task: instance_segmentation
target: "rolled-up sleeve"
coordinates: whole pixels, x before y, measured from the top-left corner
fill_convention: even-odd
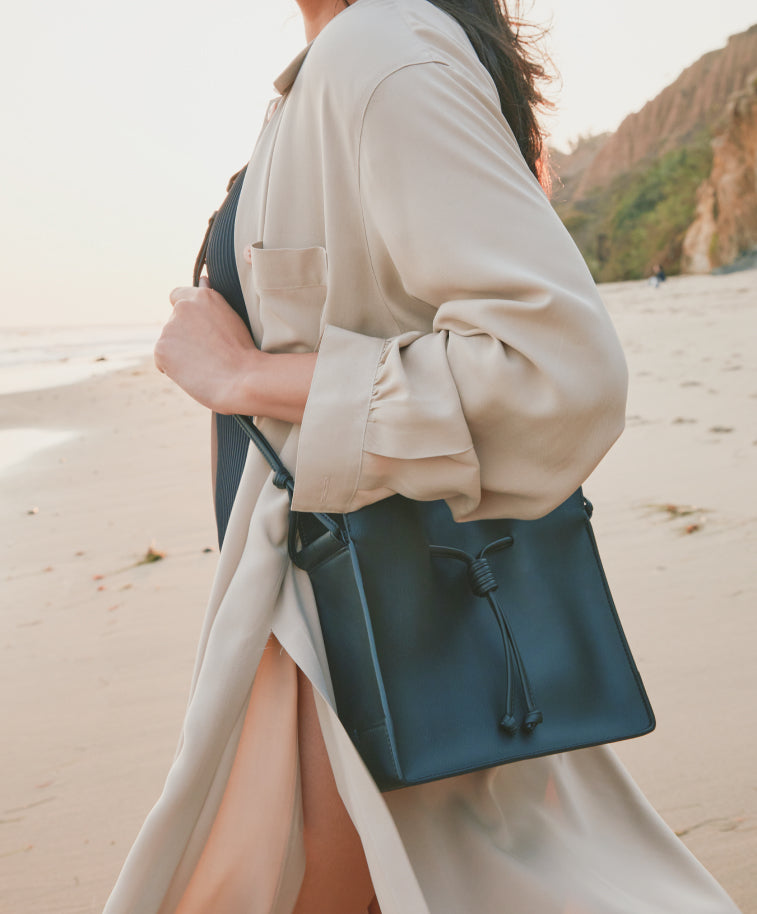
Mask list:
[[[366,107],[361,132],[359,170],[366,236],[380,286],[388,262],[408,295],[434,310],[431,332],[410,331],[384,340],[329,326],[323,336],[301,430],[294,507],[301,510],[350,511],[396,492],[418,499],[446,498],[457,519],[498,516],[538,517],[560,504],[588,475],[623,429],[627,374],[619,342],[584,261],[524,161],[485,75],[469,74],[445,63],[426,62],[398,69],[379,84]]]

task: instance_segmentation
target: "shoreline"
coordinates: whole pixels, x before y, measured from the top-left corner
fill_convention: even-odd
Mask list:
[[[156,324],[136,324],[132,325],[118,325],[38,327],[0,327],[0,395],[67,386],[107,373],[136,367],[149,355],[160,332],[160,326]]]

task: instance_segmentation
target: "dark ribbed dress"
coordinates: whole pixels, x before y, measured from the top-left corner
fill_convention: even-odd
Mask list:
[[[209,235],[206,257],[206,266],[211,287],[225,298],[230,305],[242,318],[249,330],[250,326],[236,264],[234,244],[234,226],[238,202],[246,169],[237,176],[217,214]],[[215,494],[215,508],[219,545],[223,543],[227,525],[246,459],[249,440],[232,416],[215,414],[217,440],[217,460]]]

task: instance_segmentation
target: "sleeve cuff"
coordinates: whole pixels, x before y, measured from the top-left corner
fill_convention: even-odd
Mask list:
[[[349,512],[359,483],[365,434],[375,379],[386,341],[329,325],[323,334],[300,431],[292,506],[293,511]]]

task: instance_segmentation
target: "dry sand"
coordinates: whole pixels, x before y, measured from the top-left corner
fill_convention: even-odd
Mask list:
[[[208,416],[148,365],[67,387],[0,397],[0,428],[75,429],[77,436],[1,474],[0,665],[2,760],[0,766],[0,911],[4,914],[87,914],[100,911],[136,831],[160,790],[178,735],[204,606],[217,557],[210,496],[208,462]],[[656,291],[641,283],[612,284],[601,288],[627,350],[632,382],[627,432],[585,487],[596,506],[595,528],[615,598],[657,713],[658,729],[652,736],[620,745],[618,751],[656,807],[748,914],[757,914],[757,666],[755,662],[757,507],[757,270],[723,277],[675,277]],[[153,540],[164,560],[138,565]]]

